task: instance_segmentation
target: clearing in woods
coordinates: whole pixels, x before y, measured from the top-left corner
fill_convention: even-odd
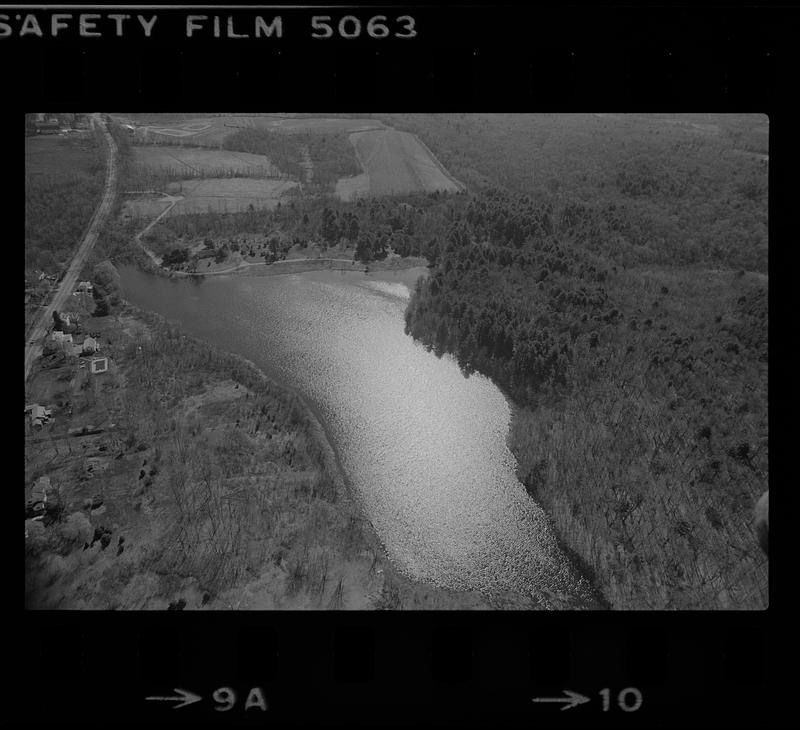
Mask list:
[[[166,216],[212,212],[228,213],[247,211],[251,205],[254,210],[269,209],[276,207],[282,195],[297,185],[295,181],[248,178],[211,178],[196,180],[186,180],[169,184],[167,193],[182,197],[169,212]],[[160,199],[127,200],[125,214],[131,217],[144,219],[152,217],[163,211],[167,203]]]
[[[257,128],[289,133],[343,133],[371,129],[381,129],[385,126],[382,122],[370,119],[343,118],[299,117],[275,115],[249,116],[239,115],[196,117],[185,115],[113,115],[122,123],[131,123],[136,127],[135,136],[139,141],[157,144],[219,147],[225,138],[239,129]]]
[[[362,171],[359,175],[336,180],[335,193],[340,200],[349,201],[360,197],[426,192],[460,192],[465,186],[452,177],[428,148],[415,134],[397,130],[379,121],[367,118],[234,115],[209,116],[195,115],[115,115],[118,121],[135,125],[134,136],[139,143],[131,146],[141,190],[163,189],[167,178],[173,180],[166,187],[166,192],[183,198],[168,211],[168,216],[210,212],[228,213],[275,208],[280,198],[293,188],[316,179],[319,171],[311,167],[308,151],[304,155],[302,180],[277,179],[285,174],[264,155],[222,149],[225,138],[243,129],[265,129],[281,134],[349,135],[349,140]],[[167,204],[161,197],[127,200],[125,215],[136,218],[154,217],[163,211]]]
[[[340,179],[336,187],[336,195],[345,201],[364,195],[388,195],[419,192],[459,192],[465,187],[453,178],[449,174],[428,149],[415,135],[390,128],[386,129],[355,132],[349,136],[364,172],[361,176]]]
[[[265,156],[236,151],[204,149],[159,145],[133,146],[132,151],[134,164],[156,171],[176,171],[185,176],[199,175],[223,171],[230,173],[246,174],[250,176],[274,177],[280,175],[280,171]]]

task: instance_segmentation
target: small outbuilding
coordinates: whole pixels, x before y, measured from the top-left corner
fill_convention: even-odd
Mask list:
[[[107,357],[97,357],[90,360],[90,373],[95,374],[102,373],[108,371],[109,362]]]

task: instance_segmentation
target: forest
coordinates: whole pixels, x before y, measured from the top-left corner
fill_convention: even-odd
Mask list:
[[[476,370],[492,378],[516,404],[509,441],[527,490],[550,514],[561,538],[614,608],[762,608],[768,604],[765,560],[752,537],[751,506],[768,484],[767,373],[768,280],[766,276],[766,173],[731,186],[721,199],[728,168],[707,163],[703,183],[680,208],[673,205],[687,193],[652,181],[640,160],[620,161],[611,173],[615,190],[591,196],[578,184],[570,193],[553,185],[530,196],[481,185],[438,246],[429,277],[419,281],[406,315],[406,331],[438,354],[453,353],[466,374]],[[737,230],[738,236],[714,235],[700,251],[657,233],[697,223],[706,236],[720,221]],[[676,153],[658,174],[675,178],[686,158]],[[704,206],[721,209],[710,221],[695,220]],[[651,210],[650,225],[641,228],[641,210]],[[631,255],[638,245],[646,247],[646,256]]]
[[[665,262],[689,265],[703,263],[767,272],[767,218],[768,120],[764,115],[498,114],[424,115],[395,114],[377,116],[400,129],[413,132],[432,148],[449,171],[473,190],[485,190],[500,184],[510,192],[596,211],[593,222],[600,235],[587,225],[585,244],[627,266]],[[611,229],[596,216],[613,205],[616,211]]]
[[[75,249],[99,201],[104,180],[105,168],[104,143],[97,137],[70,139],[52,138],[26,140],[25,209],[25,262],[26,280],[35,280],[34,272],[58,273]]]
[[[246,231],[273,237],[283,251],[299,241],[331,246],[347,241],[364,263],[394,254],[426,258],[429,274],[418,282],[406,312],[406,332],[440,356],[454,356],[466,376],[479,371],[497,383],[514,406],[508,445],[517,458],[520,481],[549,514],[564,545],[614,608],[763,608],[768,604],[766,561],[752,536],[751,507],[768,485],[767,370],[768,366],[767,187],[768,147],[765,118],[754,115],[685,115],[685,119],[600,115],[384,115],[392,125],[418,134],[471,190],[467,194],[395,196],[344,203],[330,196],[298,197],[272,211],[184,216],[165,219],[152,233],[168,240],[206,236],[223,243]]]

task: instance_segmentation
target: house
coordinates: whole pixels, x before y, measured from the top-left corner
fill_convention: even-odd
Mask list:
[[[73,341],[73,335],[62,331],[52,331],[50,340],[58,351],[58,348],[69,355],[75,354],[76,346],[80,351],[80,346],[77,346]],[[49,352],[53,351],[53,347],[46,347],[44,351]]]
[[[30,495],[26,501],[26,519],[42,520],[49,502],[57,504],[60,500],[60,495],[58,486],[51,483],[50,477],[46,476],[41,476],[33,485],[31,489]]]
[[[93,290],[93,284],[89,281],[83,281],[78,283],[76,291],[78,293],[91,293]]]
[[[92,354],[96,352],[100,349],[100,345],[98,341],[94,338],[88,335],[80,346],[80,355],[88,354]]]
[[[31,424],[34,429],[39,430],[51,419],[52,410],[36,404],[32,404],[25,407],[25,413],[30,415]]]
[[[108,370],[109,362],[107,357],[99,357],[90,359],[90,373],[95,374],[106,372]]]
[[[51,340],[55,342],[73,344],[73,339],[72,334],[68,334],[61,331],[56,330],[51,333]]]
[[[47,502],[47,494],[51,491],[52,487],[50,478],[46,476],[41,476],[34,484],[31,492],[31,496],[28,503],[32,505],[38,502]]]

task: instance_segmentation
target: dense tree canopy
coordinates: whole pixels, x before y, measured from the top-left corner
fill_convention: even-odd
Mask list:
[[[57,140],[59,146],[54,146],[49,162],[52,169],[40,172],[33,165],[29,165],[25,177],[25,270],[32,277],[35,269],[56,274],[75,250],[91,217],[99,202],[104,181],[105,165],[104,155],[98,139],[90,138],[81,140]],[[61,165],[57,162],[59,155],[70,161]],[[79,153],[80,164],[75,164],[73,157],[75,152]]]

